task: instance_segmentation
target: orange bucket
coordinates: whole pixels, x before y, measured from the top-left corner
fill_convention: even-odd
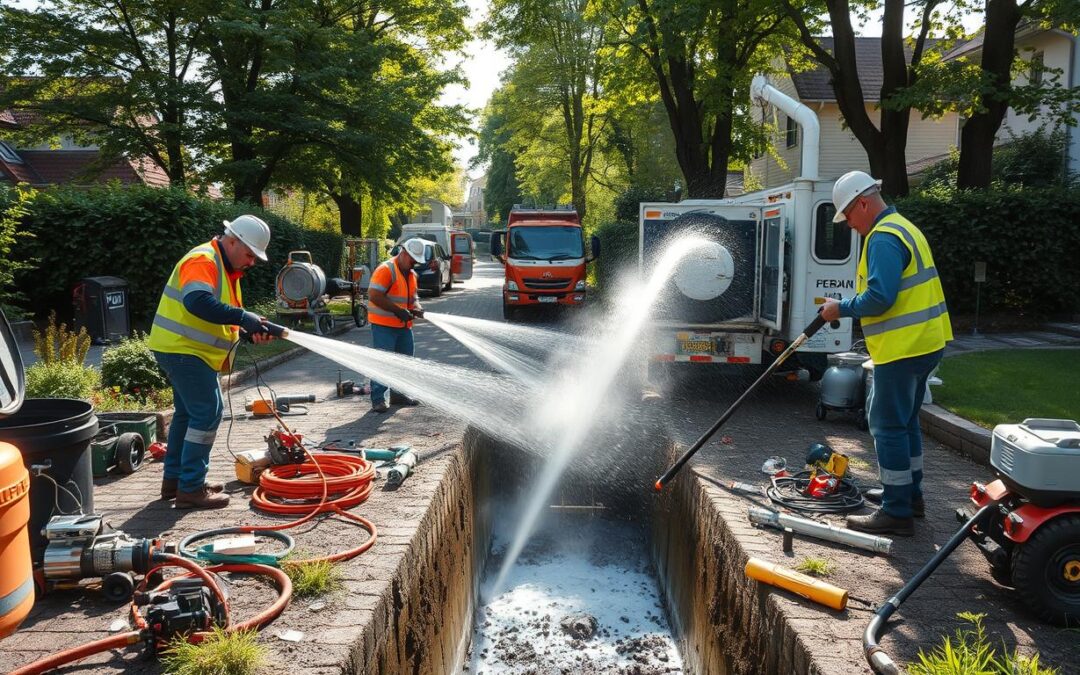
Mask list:
[[[24,466],[21,454],[17,448],[7,443],[0,442],[0,639],[16,631],[29,612],[34,602],[35,597],[29,539],[27,525],[30,517],[29,488],[29,474]]]

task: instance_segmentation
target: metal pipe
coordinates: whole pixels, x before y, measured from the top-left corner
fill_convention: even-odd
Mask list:
[[[884,650],[878,645],[878,641],[888,619],[898,610],[900,606],[968,536],[969,531],[980,523],[991,510],[997,508],[999,502],[993,501],[979,509],[897,593],[886,601],[877,611],[865,629],[863,641],[864,653],[867,660],[874,672],[884,675],[899,675],[903,672]]]
[[[778,512],[763,508],[751,506],[748,510],[749,519],[752,523],[781,529],[788,528],[797,533],[877,553],[888,554],[891,548],[892,539],[861,533],[856,531]]]
[[[753,78],[750,91],[752,99],[762,104],[772,104],[790,116],[801,126],[803,131],[800,173],[802,179],[817,180],[819,167],[820,125],[817,115],[808,107],[783,93],[768,83],[767,78],[759,73]]]

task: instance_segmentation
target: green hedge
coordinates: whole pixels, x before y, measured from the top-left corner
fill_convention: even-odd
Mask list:
[[[974,261],[987,262],[987,280],[981,291],[981,311],[1007,312],[1033,318],[1080,311],[1080,299],[1074,287],[1077,267],[1076,253],[1080,248],[1080,189],[1043,187],[1019,189],[1001,188],[984,191],[963,191],[951,193],[914,195],[897,201],[898,210],[922,230],[930,242],[951,312],[955,314],[973,314],[975,302]]]
[[[107,185],[86,190],[61,188],[38,192],[30,204],[21,225],[34,236],[18,242],[12,253],[18,260],[35,260],[34,268],[21,271],[17,279],[18,288],[28,297],[27,308],[39,317],[56,308],[62,317],[71,315],[71,288],[81,277],[109,275],[123,278],[129,282],[132,319],[138,324],[147,324],[153,315],[162,289],[176,262],[191,248],[222,232],[222,221],[252,212],[267,221],[273,234],[268,252],[269,262],[260,264],[246,274],[241,285],[246,303],[273,298],[276,274],[291,250],[306,249],[324,270],[340,269],[343,241],[339,234],[305,229],[281,217],[249,206],[201,199],[179,190]]]

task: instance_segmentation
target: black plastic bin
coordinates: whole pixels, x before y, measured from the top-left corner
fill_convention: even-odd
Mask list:
[[[52,516],[56,505],[65,513],[79,513],[79,505],[73,497],[78,497],[82,504],[83,513],[94,513],[92,463],[90,444],[98,429],[98,422],[91,404],[85,401],[69,399],[26,399],[19,412],[10,417],[0,420],[0,440],[19,448],[25,466],[31,471],[29,532],[32,552],[35,560],[40,560],[47,543],[40,531]],[[72,494],[57,489],[49,479],[33,473],[31,466],[51,463],[45,473]]]
[[[73,291],[73,307],[76,331],[84,326],[95,344],[107,344],[120,341],[129,336],[131,332],[128,296],[128,282],[118,277],[102,276],[85,278],[78,282]]]

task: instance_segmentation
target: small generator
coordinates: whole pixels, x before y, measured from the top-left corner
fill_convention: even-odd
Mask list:
[[[1023,602],[1044,621],[1067,626],[1080,626],[1080,424],[1070,420],[1031,418],[1019,424],[1002,424],[994,428],[991,451],[991,464],[1001,478],[986,485],[975,483],[971,490],[971,500],[977,509],[996,501],[999,505],[986,520],[970,531],[970,536],[989,561],[993,578],[1002,585],[1014,588]],[[971,515],[967,509],[960,509],[956,516],[966,521]]]

